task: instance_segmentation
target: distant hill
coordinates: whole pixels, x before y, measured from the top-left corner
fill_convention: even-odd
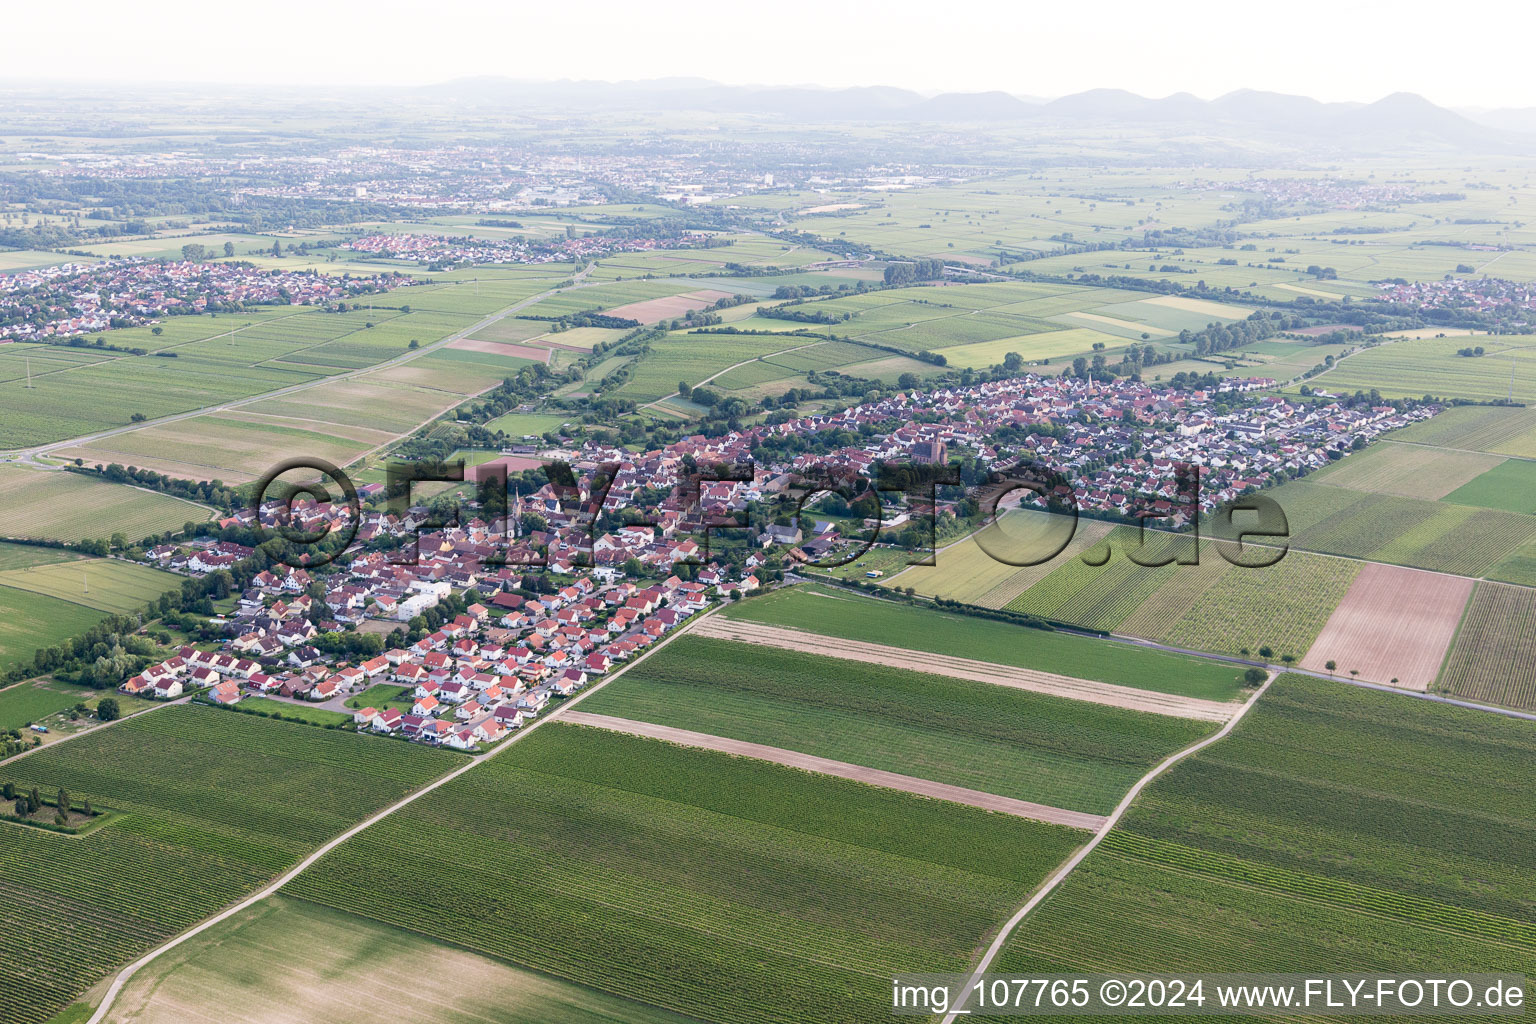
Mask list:
[[[878,86],[849,88],[730,86],[690,77],[614,83],[593,81],[524,82],[506,78],[476,76],[416,89],[421,98],[479,106],[521,105],[554,111],[689,110],[779,117],[796,121],[897,121],[972,124],[1037,123],[1064,126],[1078,124],[1188,127],[1192,134],[1256,136],[1276,141],[1288,138],[1337,149],[1376,150],[1407,140],[1418,146],[1466,149],[1495,153],[1531,152],[1536,142],[1521,133],[1536,130],[1536,110],[1482,112],[1473,119],[1409,93],[1397,93],[1372,103],[1324,103],[1308,97],[1242,89],[1208,102],[1185,92],[1153,100],[1121,89],[1096,89],[1041,102],[998,91],[923,96],[910,90]]]

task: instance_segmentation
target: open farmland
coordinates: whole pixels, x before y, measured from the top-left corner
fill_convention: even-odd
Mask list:
[[[425,1024],[469,1024],[473,1021],[536,1020],[543,1024],[585,1024],[620,1020],[634,1024],[685,1024],[685,1017],[511,966],[499,960],[432,941],[410,931],[301,900],[273,896],[172,951],[135,976],[120,995],[105,1021],[117,1024],[194,1024],[205,1019],[206,1007],[217,1006],[223,1024],[266,1024],[278,1018],[290,1024],[394,1024],[402,1019]],[[294,936],[304,936],[305,955],[291,956]]]
[[[1392,433],[1390,437],[1394,441],[1530,458],[1536,458],[1536,409],[1481,406],[1463,406],[1448,409],[1429,419]]]
[[[1508,459],[1497,464],[1444,496],[1445,501],[1536,516],[1536,462],[1520,459]],[[1470,457],[1462,454],[1463,459]]]
[[[751,760],[593,729],[557,726],[545,729],[343,844],[285,889],[296,896],[411,929],[560,978],[712,1021],[798,1024],[811,1018],[857,1022],[886,1020],[889,977],[907,964],[961,971],[988,932],[1079,840],[1080,832]],[[468,872],[476,886],[422,886],[419,880]]]
[[[1193,543],[1190,539],[1148,534],[1146,551],[1139,550],[1138,531],[1133,527],[1117,527],[1080,557],[1063,562],[1008,603],[1007,609],[1102,631],[1115,631],[1128,616],[1182,567],[1176,564],[1146,566],[1133,561],[1127,553],[1135,549],[1143,560],[1155,560]],[[1096,565],[1084,560],[1101,561],[1107,553],[1108,560]]]
[[[992,535],[980,541],[974,533],[935,552],[934,566],[913,566],[884,584],[901,588],[912,587],[916,593],[999,609],[1029,585],[1101,540],[1111,529],[1110,525],[1090,519],[1077,522],[1071,542],[1054,559],[1032,566],[1018,566],[994,557],[982,544],[993,545],[1016,560],[1038,558],[1059,544],[1065,525],[1046,514],[1029,510],[1009,510],[990,528]]]
[[[1425,393],[1450,398],[1460,397],[1479,401],[1490,401],[1512,397],[1517,402],[1536,403],[1536,349],[1529,338],[1499,336],[1485,340],[1488,354],[1480,358],[1467,358],[1456,355],[1466,342],[1457,338],[1398,341],[1363,350],[1337,362],[1334,368],[1309,382],[1335,392],[1376,389],[1385,397],[1422,397]]]
[[[19,729],[82,702],[101,696],[101,692],[87,687],[62,682],[51,678],[19,682],[0,689],[0,730]],[[0,671],[6,667],[0,653]],[[5,601],[0,595],[0,606]]]
[[[1460,697],[1526,709],[1536,709],[1536,590],[1480,581],[1467,606],[1435,689]]]
[[[42,1022],[103,975],[252,890],[349,825],[461,762],[440,751],[193,706],[160,709],[0,766],[0,775],[18,785],[67,790],[75,797],[122,813],[104,827],[76,839],[22,826],[0,828],[0,889],[5,895],[5,927],[0,930],[0,1022]],[[153,879],[124,866],[155,864]]]
[[[178,530],[187,522],[201,522],[210,517],[210,508],[175,497],[69,472],[37,470],[15,465],[0,465],[0,536],[70,540],[106,539],[118,531],[135,540],[169,530]]]
[[[1300,677],[1283,675],[1230,737],[1182,763],[1147,789],[1123,821],[1062,885],[1020,924],[992,969],[1002,972],[1334,971],[1343,963],[1358,972],[1503,971],[1527,975],[1536,969],[1536,935],[1527,882],[1536,861],[1536,801],[1528,767],[1536,742],[1531,723]]]
[[[0,587],[0,673],[18,665],[32,665],[34,653],[37,649],[55,644],[86,631],[104,617],[101,612],[54,597],[7,587]]]
[[[644,402],[657,400],[676,393],[680,380],[696,386],[731,367],[760,357],[811,344],[811,340],[797,337],[716,336],[683,334],[671,336],[651,344],[649,352],[630,368],[630,377],[612,393],[618,397]]]
[[[1423,691],[1434,682],[1473,588],[1470,579],[1375,563],[1366,563],[1300,665],[1312,671],[1328,671],[1328,662],[1334,662],[1338,673]]]
[[[1233,668],[1194,658],[960,614],[875,600],[831,588],[804,586],[758,596],[729,607],[722,613],[728,618],[780,626],[828,636],[906,648],[1059,674],[1064,676],[1215,701],[1231,700],[1241,692],[1240,672]]]
[[[1347,592],[1360,567],[1358,563],[1345,559],[1311,556],[1303,552],[1291,552],[1274,565],[1263,568],[1229,567],[1201,594],[1162,639],[1177,646],[1235,654],[1270,647],[1276,659],[1288,654],[1299,659],[1304,655]],[[1175,573],[1190,569],[1180,566]]]
[[[821,657],[812,653],[743,645],[729,640],[690,635],[669,646],[581,705],[582,710],[737,739],[1062,808],[1101,814],[1109,812],[1133,783],[1158,760],[1210,733],[1212,724],[1143,713],[921,671]]]
[[[133,562],[103,558],[69,561],[0,571],[0,587],[31,592],[57,598],[100,611],[119,614],[137,612],[167,590],[179,590],[182,577]]]
[[[1435,500],[1442,498],[1500,464],[1501,457],[1410,445],[1380,443],[1348,456],[1312,477],[1315,481],[1359,491]]]

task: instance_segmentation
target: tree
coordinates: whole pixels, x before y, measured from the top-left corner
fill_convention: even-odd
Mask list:
[[[680,380],[678,384],[678,393],[682,398],[687,399],[691,395],[692,387],[686,381]]]
[[[114,721],[120,717],[120,706],[116,698],[106,697],[98,702],[96,712],[98,719],[104,722]]]
[[[1259,647],[1259,655],[1267,661],[1273,657],[1273,650],[1268,646],[1267,645]]]
[[[644,569],[638,558],[631,556],[623,563],[623,570],[627,577],[638,577],[643,575]]]
[[[1326,662],[1325,667],[1330,674],[1334,673],[1337,667],[1336,661],[1331,659]]]
[[[199,262],[204,260],[207,255],[207,250],[202,244],[194,243],[189,243],[181,247],[182,256],[185,261],[192,262]]]
[[[13,782],[6,782],[0,789],[0,797],[6,800],[14,800],[16,796],[16,790]]]
[[[280,240],[274,240],[272,251],[272,256],[279,258],[283,257]]]
[[[1268,674],[1265,671],[1256,667],[1249,667],[1244,674],[1244,684],[1250,687],[1255,687],[1263,683]]]
[[[1019,370],[1023,365],[1024,359],[1018,352],[1009,352],[1005,354],[1003,362],[1004,368],[1011,372]]]
[[[159,326],[152,327],[152,335],[158,337],[163,335],[164,331],[163,327]]]
[[[229,241],[226,241],[223,246],[223,250],[225,258],[233,257],[235,254],[235,247],[233,243]]]
[[[61,787],[57,792],[56,797],[56,804],[61,814],[67,814],[71,808],[71,799],[69,793]]]

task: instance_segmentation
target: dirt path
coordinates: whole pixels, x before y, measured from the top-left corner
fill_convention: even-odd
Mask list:
[[[486,753],[472,757],[466,763],[334,837],[263,888],[156,948],[123,968],[112,980],[99,1005],[86,1024],[101,1024],[111,1011],[114,1001],[132,976],[162,955],[186,941],[272,895],[335,848],[373,825],[497,755],[550,721],[572,713],[571,708],[659,650],[663,649],[673,640],[708,620],[715,613],[712,609],[699,618],[679,628],[644,654],[606,676],[582,693],[540,716]]]
[[[1275,678],[1273,673],[1217,733],[1172,755],[1157,765],[1131,788],[1088,843],[1071,856],[1054,874],[1041,885],[1018,912],[1006,922],[985,952],[942,1024],[954,1024],[960,1017],[970,1014],[964,1008],[970,994],[1006,943],[1007,939],[1028,914],[1054,890],[1102,841],[1148,784],[1179,762],[1229,735],[1238,723],[1265,693]]]
[[[1227,722],[1238,710],[1237,704],[1156,692],[970,659],[843,639],[781,627],[715,617],[701,623],[695,632],[698,636],[726,639],[878,665],[925,672],[1150,713],[1214,722]]]
[[[1090,830],[1101,828],[1106,817],[1063,809],[824,758],[785,749],[708,734],[604,715],[571,711],[561,716],[563,721],[704,749],[757,759],[817,773],[1045,822]]]

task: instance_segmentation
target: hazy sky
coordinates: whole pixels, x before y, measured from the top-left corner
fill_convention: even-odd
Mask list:
[[[799,0],[578,0],[423,1],[270,0],[232,5],[185,0],[76,0],[64,21],[52,3],[10,3],[0,20],[9,39],[0,78],[415,85],[482,73],[534,79],[577,78],[621,79],[689,75],[736,83],[904,86],[921,91],[997,89],[1047,98],[1095,87],[1119,87],[1155,97],[1182,90],[1207,98],[1243,87],[1307,94],[1323,100],[1373,100],[1403,89],[1451,106],[1536,106],[1536,76],[1522,73],[1536,24],[1536,6],[1506,0],[1490,5],[1367,0],[1297,0],[1261,5],[1251,0],[1152,2],[1145,0],[954,2]]]

